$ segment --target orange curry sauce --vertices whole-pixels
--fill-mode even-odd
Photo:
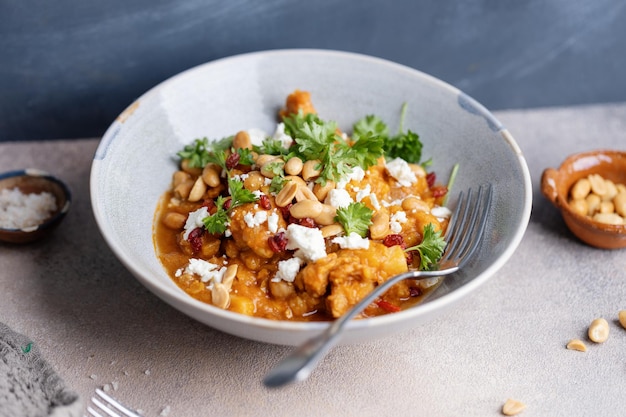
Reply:
[[[189,230],[189,215],[204,207],[209,215],[215,213],[217,196],[228,196],[228,187],[223,170],[212,164],[204,168],[190,168],[184,159],[158,206],[155,214],[154,241],[157,255],[170,276],[182,290],[194,298],[234,312],[268,319],[305,321],[328,320],[339,316],[389,277],[419,266],[418,254],[406,254],[403,249],[420,243],[425,225],[432,224],[435,230],[444,230],[449,220],[431,214],[431,209],[442,204],[446,187],[435,186],[423,168],[416,164],[408,164],[415,181],[404,186],[388,172],[384,157],[344,185],[340,194],[333,190],[339,186],[330,180],[324,186],[316,181],[315,172],[298,171],[298,163],[284,164],[287,190],[270,190],[271,174],[262,166],[275,159],[252,152],[257,163],[250,165],[233,165],[227,174],[241,180],[245,189],[255,193],[257,201],[236,206],[229,211],[228,230],[223,234],[211,234],[199,226]],[[335,221],[336,209],[328,195],[332,193],[349,197],[353,201],[359,201],[373,211],[372,223],[365,239],[358,240],[361,244],[367,239],[367,248],[341,247],[339,243],[345,242],[344,229]],[[399,311],[422,300],[436,285],[438,281],[420,282],[405,280],[395,286],[363,312],[361,318]],[[294,239],[307,231],[298,227],[312,228],[316,239],[323,239],[322,248],[326,256],[307,259],[289,245],[290,236]],[[308,93],[297,90],[288,97],[280,116],[299,112],[315,112]],[[249,132],[243,131],[234,136],[232,149],[239,147],[252,148]],[[199,268],[187,268],[194,261]],[[204,275],[207,266],[213,269]]]

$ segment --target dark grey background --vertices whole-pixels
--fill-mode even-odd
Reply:
[[[115,117],[138,96],[159,82],[187,68],[225,56],[259,50],[283,48],[323,48],[359,52],[392,60],[432,74],[465,91],[491,110],[626,101],[626,0],[422,0],[302,0],[113,0],[109,1],[49,0],[0,0],[0,141],[100,136]]]

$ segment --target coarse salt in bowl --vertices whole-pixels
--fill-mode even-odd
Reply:
[[[70,208],[71,200],[71,194],[68,188],[62,181],[46,172],[35,169],[28,169],[0,174],[0,240],[12,243],[28,243],[43,237],[55,228],[62,220]]]
[[[336,121],[341,129],[347,130],[364,115],[374,114],[398,127],[404,102],[409,110],[403,127],[418,133],[424,145],[422,153],[433,160],[431,169],[444,175],[458,162],[461,166],[449,201],[453,208],[457,193],[489,182],[494,185],[494,198],[485,237],[478,253],[461,271],[445,279],[425,302],[397,313],[349,322],[341,343],[359,342],[381,337],[414,327],[457,305],[459,300],[470,294],[494,274],[511,256],[521,240],[529,220],[532,197],[530,175],[521,151],[510,134],[498,120],[481,105],[454,87],[419,71],[388,61],[358,54],[323,50],[276,50],[241,55],[214,61],[183,72],[152,88],[133,103],[115,120],[104,135],[95,155],[91,173],[91,195],[94,214],[102,234],[114,253],[139,281],[167,303],[205,324],[228,333],[253,340],[284,345],[297,345],[320,333],[329,323],[280,321],[252,317],[224,310],[192,298],[177,286],[168,275],[156,256],[153,237],[153,223],[158,201],[171,183],[172,174],[178,169],[176,153],[198,137],[222,138],[244,129],[271,131],[275,126],[277,113],[287,95],[297,89],[310,92],[318,112],[322,118]]]

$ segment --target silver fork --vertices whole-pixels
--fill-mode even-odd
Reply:
[[[96,389],[94,394],[91,399],[91,404],[87,408],[87,415],[94,417],[143,417],[134,411],[125,406],[115,399],[100,389]]]
[[[426,271],[412,271],[394,276],[379,286],[342,316],[334,321],[319,335],[309,340],[295,350],[275,366],[265,377],[263,381],[264,385],[271,388],[279,387],[292,382],[301,381],[306,379],[329,350],[339,341],[342,330],[347,322],[359,313],[397,282],[406,279],[424,279],[452,274],[457,271],[467,263],[478,247],[487,224],[487,220],[490,209],[493,191],[490,184],[480,186],[476,194],[470,189],[465,196],[461,191],[455,209],[450,220],[444,239],[448,243],[444,252],[435,269]]]

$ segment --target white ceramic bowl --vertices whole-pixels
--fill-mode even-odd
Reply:
[[[481,105],[457,89],[435,78],[404,66],[376,58],[344,52],[316,50],[278,50],[240,55],[215,61],[190,69],[154,87],[129,106],[112,124],[103,137],[94,158],[91,174],[91,197],[96,220],[105,239],[115,254],[143,285],[175,308],[207,325],[241,337],[275,344],[296,345],[320,332],[328,324],[276,321],[250,317],[222,310],[193,299],[177,287],[165,272],[155,254],[152,235],[155,208],[160,197],[169,185],[172,173],[177,169],[176,152],[197,137],[222,138],[242,129],[255,128],[272,131],[276,122],[276,115],[287,95],[296,89],[308,90],[321,118],[337,121],[340,127],[348,131],[355,121],[368,114],[377,114],[392,128],[399,125],[401,105],[405,102],[409,105],[404,127],[418,133],[424,145],[423,158],[433,157],[432,169],[444,183],[452,166],[459,162],[460,169],[451,194],[450,206],[458,192],[485,182],[493,182],[495,195],[488,229],[479,253],[471,263],[460,272],[450,277],[422,304],[403,312],[350,322],[341,343],[358,342],[380,337],[416,326],[448,308],[453,308],[461,298],[470,294],[495,273],[510,258],[524,234],[530,215],[532,194],[530,176],[523,155],[509,132]]]

